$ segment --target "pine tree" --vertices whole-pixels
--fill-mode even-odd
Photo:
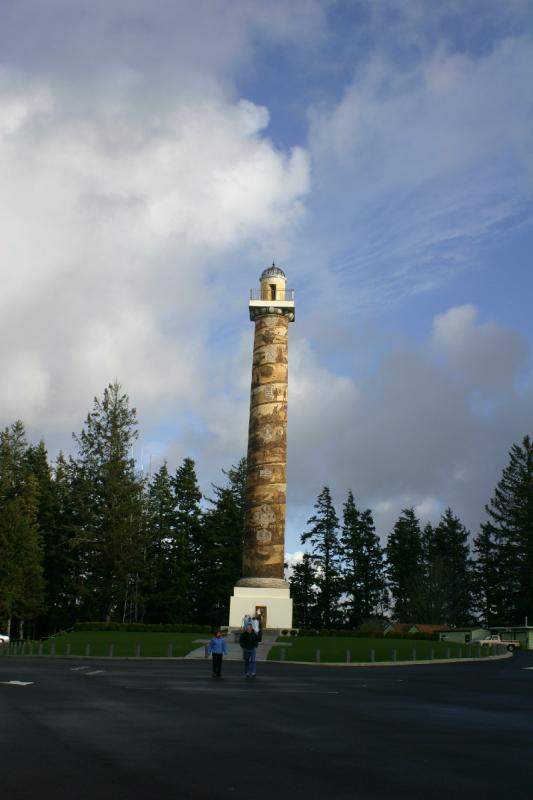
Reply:
[[[7,630],[11,633],[13,619],[17,619],[19,624],[19,636],[23,636],[24,622],[35,618],[43,609],[44,595],[42,542],[38,522],[39,487],[36,478],[32,475],[28,465],[26,437],[23,424],[18,421],[0,433],[0,551],[2,555],[0,562],[0,617],[4,618]]]
[[[2,555],[0,562],[0,624],[11,634],[15,603],[20,591],[21,577],[18,556],[20,521],[17,517],[16,499],[23,485],[24,476],[22,468],[26,444],[23,426],[20,421],[0,432],[0,551]]]
[[[375,529],[370,509],[361,512],[357,509],[352,492],[350,490],[343,512],[343,524],[340,541],[343,560],[343,587],[349,598],[347,604],[349,626],[354,627],[378,612],[380,606],[384,605],[385,589],[383,554]]]
[[[169,475],[167,464],[163,465],[156,474],[149,488],[148,513],[147,517],[149,562],[151,562],[152,590],[147,609],[149,618],[165,622],[187,622],[195,619],[195,574],[197,570],[196,556],[199,546],[201,516],[200,501],[202,496],[197,481],[194,461],[186,457],[173,477]]]
[[[244,529],[246,509],[245,489],[246,485],[246,459],[242,458],[237,465],[224,472],[228,480],[225,487],[213,486],[215,497],[207,501],[212,505],[203,515],[197,554],[197,568],[195,586],[198,619],[204,622],[215,625],[223,624],[229,614],[229,599],[237,580],[241,577],[244,540]]]
[[[339,569],[341,551],[338,537],[339,521],[334,508],[329,488],[325,486],[315,504],[316,514],[309,519],[307,524],[312,526],[311,530],[303,533],[301,537],[301,543],[312,542],[312,558],[316,568],[317,580],[317,612],[320,623],[323,627],[330,628],[339,621],[339,601],[342,589]]]
[[[443,624],[458,626],[469,624],[472,620],[472,600],[471,567],[468,543],[469,533],[449,507],[442,515],[438,525],[434,528],[428,523],[422,532],[422,564],[417,573],[412,589],[412,598],[413,614],[418,620],[433,624]]]
[[[394,604],[394,612],[397,618],[405,622],[415,621],[414,599],[421,573],[423,569],[422,546],[420,527],[413,508],[409,508],[402,511],[389,536],[386,549],[389,586]]]
[[[422,553],[421,565],[413,579],[411,586],[411,596],[413,619],[430,624],[442,624],[446,616],[446,606],[447,594],[446,585],[447,577],[444,565],[441,559],[437,554],[435,546],[435,532],[433,526],[428,522],[423,529],[421,537]]]
[[[434,548],[433,563],[439,565],[444,575],[444,592],[445,600],[444,617],[442,621],[451,626],[463,626],[468,624],[472,621],[471,574],[469,548],[468,543],[469,533],[449,507],[443,514],[434,532]]]
[[[477,554],[476,579],[480,606],[484,609],[488,623],[508,624],[521,622],[526,616],[533,619],[533,444],[530,437],[525,436],[521,446],[514,443],[509,453],[509,464],[503,471],[502,476],[489,503],[485,508],[488,518],[475,542]]]
[[[201,545],[200,540],[200,526],[201,514],[200,503],[202,496],[197,480],[194,461],[190,458],[185,458],[182,464],[177,470],[173,481],[176,509],[176,524],[173,545],[173,552],[175,568],[175,585],[177,605],[176,621],[181,622],[193,620],[195,615],[196,597],[196,586],[201,568],[199,561]]]
[[[47,614],[38,620],[37,627],[40,634],[49,634],[72,625],[75,621],[76,608],[75,581],[75,564],[71,545],[72,533],[68,515],[68,502],[69,490],[65,459],[60,452],[54,471],[50,465],[45,444],[42,440],[37,446],[29,446],[26,457],[29,470],[37,481],[39,494],[38,511],[38,523],[43,543],[43,564],[45,588],[44,602]]]
[[[37,480],[33,475],[29,475],[25,483],[17,502],[19,509],[18,519],[20,527],[18,532],[19,548],[17,556],[19,560],[20,570],[20,590],[15,602],[14,609],[19,620],[20,628],[19,638],[23,638],[24,623],[33,621],[44,609],[43,544],[38,522],[39,500],[39,488]]]
[[[147,622],[173,622],[175,610],[173,579],[173,544],[176,527],[176,502],[172,480],[165,462],[155,474],[148,488],[147,511],[145,523],[148,568],[145,573],[146,617]]]
[[[78,447],[78,456],[73,463],[75,470],[74,487],[78,504],[78,526],[75,543],[84,568],[83,597],[86,615],[107,620],[114,618],[135,621],[139,615],[139,579],[145,563],[142,518],[143,482],[136,475],[134,462],[130,455],[132,444],[137,437],[136,409],[130,409],[128,396],[122,393],[118,382],[106,387],[102,400],[95,398],[93,407],[79,436],[74,437]]]
[[[0,502],[17,495],[23,485],[27,475],[26,451],[28,447],[23,423],[19,420],[0,432]]]
[[[353,493],[350,491],[343,509],[343,523],[340,541],[341,545],[343,588],[347,596],[346,608],[348,613],[348,623],[350,627],[355,628],[363,621],[363,603],[361,582],[359,573],[363,547],[360,522],[361,514],[355,504]]]
[[[308,553],[304,553],[303,557],[301,562],[295,564],[292,569],[292,573],[289,580],[290,588],[290,592],[294,605],[294,613],[295,625],[306,628],[312,628],[316,623],[316,612],[317,590],[316,584],[317,578],[312,556]]]
[[[475,609],[484,623],[488,625],[498,624],[504,617],[504,611],[503,607],[504,599],[499,581],[498,547],[495,534],[491,526],[486,524],[481,526],[481,531],[474,541],[475,559],[473,566],[473,589]]]

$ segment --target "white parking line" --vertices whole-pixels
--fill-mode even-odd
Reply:
[[[34,682],[25,682],[14,680],[15,681],[10,681],[0,682],[4,685],[8,685],[25,686],[34,685]]]
[[[105,670],[93,670],[95,671],[84,672],[84,675],[92,675],[90,676],[101,674],[105,672]]]
[[[70,668],[70,671],[75,671],[88,670],[89,668],[89,666],[78,666],[76,667]]]
[[[214,693],[216,684],[210,685],[180,686],[165,687],[159,686],[122,686],[122,688],[131,691],[183,692],[208,693]],[[336,691],[327,691],[307,689],[298,689],[294,691],[287,689],[279,689],[272,687],[263,687],[261,691],[261,695],[270,694],[276,694],[291,695],[300,694],[323,695],[338,695],[342,692]],[[250,688],[252,684],[237,686],[224,686],[222,690],[224,694],[241,693],[249,693],[254,690]]]

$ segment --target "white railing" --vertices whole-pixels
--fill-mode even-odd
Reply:
[[[285,290],[278,289],[274,290],[270,288],[266,289],[250,289],[250,300],[261,300],[274,302],[277,301],[294,301],[295,292],[293,289]]]

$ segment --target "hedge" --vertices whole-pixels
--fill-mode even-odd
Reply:
[[[363,631],[344,629],[310,629],[300,628],[298,635],[301,636],[339,637],[362,638],[389,639],[426,640],[439,641],[439,633],[389,633],[385,634],[380,631]]]
[[[211,633],[214,627],[205,625],[163,623],[159,624],[104,622],[79,622],[74,625],[74,631],[113,631],[136,632],[178,633]]]

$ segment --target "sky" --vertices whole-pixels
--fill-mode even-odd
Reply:
[[[141,435],[134,452],[140,468],[156,470],[166,459],[171,470],[192,456],[204,494],[246,451],[253,328],[246,309],[250,290],[274,258],[296,292],[296,321],[290,326],[287,548],[290,560],[301,551],[300,537],[323,485],[330,487],[339,516],[350,488],[360,508],[371,508],[383,542],[403,508],[413,506],[422,522],[435,522],[449,506],[475,536],[513,443],[533,432],[533,296],[533,2],[527,0],[194,0],[0,0],[0,427],[22,418],[31,441],[45,439],[51,458],[73,450],[72,432],[79,432],[95,398],[116,378],[137,410]]]

